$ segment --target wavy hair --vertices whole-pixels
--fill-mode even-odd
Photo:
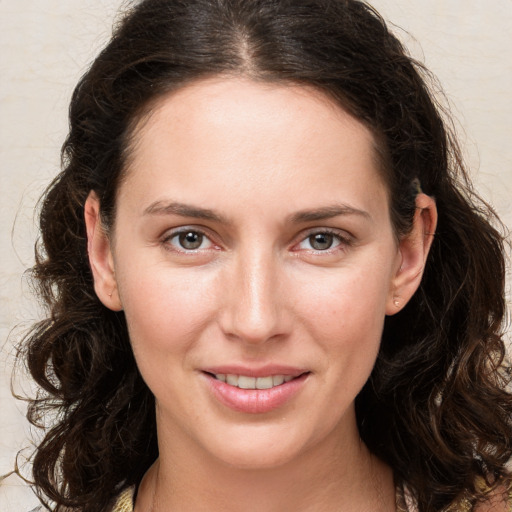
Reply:
[[[193,81],[215,75],[241,75],[260,81],[304,84],[323,92],[372,130],[378,145],[382,172],[390,189],[392,222],[399,238],[410,231],[419,188],[436,200],[439,215],[438,228],[419,290],[399,314],[386,318],[380,352],[371,377],[355,402],[360,435],[371,451],[390,465],[416,498],[420,512],[437,512],[461,497],[474,501],[486,498],[476,483],[482,476],[492,488],[509,475],[505,465],[512,453],[511,436],[512,397],[505,389],[510,377],[501,333],[505,314],[504,285],[505,277],[504,240],[496,214],[473,192],[448,118],[429,90],[430,74],[410,57],[379,15],[367,3],[352,0],[143,0],[127,11],[115,29],[111,40],[76,86],[70,106],[70,131],[62,150],[63,169],[41,198],[40,235],[32,276],[49,318],[34,326],[21,343],[30,372],[42,391],[31,402],[27,416],[36,426],[47,413],[56,419],[33,455],[33,477],[42,501],[55,511],[105,512],[114,495],[124,487],[137,483],[157,456],[154,398],[138,372],[131,349],[124,314],[106,309],[95,295],[87,253],[83,206],[90,190],[100,197],[102,221],[110,228],[115,221],[116,196],[137,122],[144,118],[156,99]]]

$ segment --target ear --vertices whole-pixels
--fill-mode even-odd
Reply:
[[[434,199],[423,193],[418,193],[416,200],[416,209],[411,232],[401,239],[399,246],[399,258],[397,267],[393,277],[386,307],[386,315],[392,315],[400,311],[407,303],[419,287],[423,274],[427,258],[434,236],[437,223],[437,209]]]
[[[97,295],[101,302],[108,308],[114,311],[118,311],[122,310],[122,305],[119,297],[115,273],[114,264],[110,241],[101,223],[100,210],[100,202],[95,192],[91,190],[85,204],[84,211],[87,234],[87,241],[88,255],[94,281],[94,288]]]

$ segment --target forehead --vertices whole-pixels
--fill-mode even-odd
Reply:
[[[290,197],[307,196],[307,187],[312,190],[322,188],[324,194],[346,188],[347,180],[352,181],[352,188],[363,190],[372,181],[378,189],[385,188],[379,168],[375,139],[370,130],[322,93],[310,87],[256,82],[247,79],[218,77],[193,83],[159,99],[134,130],[126,179],[121,189],[129,189],[140,180],[145,185],[154,184],[153,192],[158,193],[158,186],[172,188],[178,185],[184,191],[201,193],[205,198],[216,194],[219,201],[226,189],[218,190],[219,184],[231,186],[230,192],[250,193],[250,187],[256,195],[263,186]]]

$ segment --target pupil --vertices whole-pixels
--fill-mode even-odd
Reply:
[[[198,233],[193,232],[184,233],[179,235],[179,240],[181,246],[187,249],[192,249],[190,250],[196,249],[200,247],[202,243],[202,235]]]
[[[319,233],[310,237],[310,242],[312,247],[316,250],[324,250],[328,249],[332,246],[333,240],[333,235],[326,233]]]

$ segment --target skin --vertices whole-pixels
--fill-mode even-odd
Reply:
[[[149,471],[140,488],[135,512],[170,510],[306,510],[337,511],[394,510],[394,487],[391,469],[371,455],[358,437],[353,401],[370,374],[377,355],[385,316],[394,314],[405,305],[419,285],[436,222],[435,201],[423,194],[418,195],[414,227],[409,235],[398,241],[390,221],[388,192],[378,169],[374,140],[369,130],[318,92],[304,87],[257,83],[249,80],[220,77],[191,84],[161,100],[136,131],[127,176],[119,191],[115,225],[108,237],[99,222],[99,199],[91,192],[85,208],[89,242],[89,254],[98,296],[107,307],[125,312],[134,353],[141,373],[156,398],[160,459]],[[255,369],[268,364],[287,365],[308,373],[298,392],[282,406],[268,412],[253,414],[233,410],[219,401],[211,391],[204,369],[229,363]],[[201,246],[191,251],[180,245],[179,229],[203,234]],[[332,245],[315,246],[315,234]]]

